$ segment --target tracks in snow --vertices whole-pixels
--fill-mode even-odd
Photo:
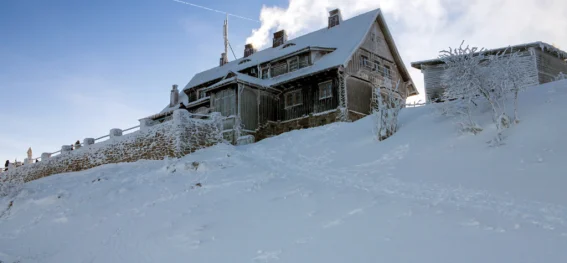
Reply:
[[[341,188],[348,187],[378,195],[409,200],[424,207],[434,208],[465,209],[473,209],[479,212],[485,212],[500,215],[525,225],[529,225],[548,231],[555,231],[563,237],[567,237],[567,208],[560,205],[524,200],[517,200],[511,197],[502,195],[496,195],[483,190],[477,190],[438,184],[432,184],[408,182],[395,178],[396,168],[409,150],[409,145],[402,145],[381,156],[377,160],[348,167],[339,167],[332,163],[333,158],[328,158],[334,153],[330,151],[323,152],[318,156],[306,156],[296,148],[292,148],[293,160],[292,162],[283,155],[286,151],[289,155],[290,149],[270,149],[270,156],[266,155],[264,149],[243,152],[240,157],[262,165],[266,170],[279,171],[283,177],[299,176],[332,185]]]

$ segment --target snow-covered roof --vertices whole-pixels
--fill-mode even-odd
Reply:
[[[179,100],[187,106],[189,97],[182,91],[225,77],[222,81],[208,87],[210,89],[238,80],[264,87],[269,87],[302,77],[341,66],[347,67],[350,59],[362,43],[374,22],[378,20],[401,74],[402,79],[406,82],[413,83],[409,74],[403,62],[380,10],[376,9],[343,21],[338,25],[331,28],[326,27],[288,41],[283,45],[274,48],[270,47],[243,58],[232,61],[222,66],[215,67],[197,74],[193,77],[180,93]],[[310,49],[329,49],[333,51],[323,56],[312,65],[268,79],[261,79],[239,73],[241,70],[275,60]],[[413,84],[410,96],[418,94]],[[161,112],[167,112],[174,108],[168,106]],[[230,72],[236,76],[227,77]]]
[[[331,28],[324,28],[287,41],[286,44],[291,43],[295,44],[284,48],[285,44],[274,48],[271,47],[257,52],[245,58],[241,58],[230,62],[227,64],[204,71],[195,75],[184,89],[188,89],[219,78],[226,76],[229,71],[237,72],[246,68],[274,60],[292,53],[311,47],[319,47],[334,48],[334,51],[324,56],[318,61],[309,67],[270,79],[271,85],[298,77],[298,76],[315,72],[342,65],[347,66],[348,60],[364,39],[372,24],[381,12],[379,8],[344,21],[340,24]],[[250,61],[240,64],[242,60],[250,60]]]
[[[184,105],[188,105],[189,103],[189,99],[186,93],[182,91],[179,94],[179,103],[183,103]],[[172,107],[171,108],[169,104],[158,114],[161,114],[169,112],[179,108],[180,104],[177,104]],[[154,117],[156,116],[151,116],[147,118]]]
[[[244,74],[238,72],[234,72],[230,71],[227,75],[228,76],[224,79],[212,85],[207,87],[206,90],[210,90],[215,89],[229,83],[235,82],[239,80],[246,83],[261,87],[267,87],[271,84],[269,80],[265,79],[261,79],[257,78]]]
[[[540,48],[544,52],[549,53],[559,58],[563,59],[567,59],[567,52],[564,51],[544,42],[539,41],[537,42],[525,43],[512,46],[498,48],[486,50],[483,51],[486,53],[494,53],[501,52],[507,49],[516,50],[521,49],[532,48],[530,47]],[[419,69],[422,69],[422,65],[434,65],[443,64],[443,62],[438,58],[432,59],[414,62],[411,63],[412,67]]]

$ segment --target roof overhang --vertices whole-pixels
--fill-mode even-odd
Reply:
[[[173,114],[174,110],[175,109],[171,110],[156,114],[140,119],[139,120],[139,121],[145,119],[150,119],[154,120],[163,117],[168,116]]]
[[[536,42],[521,44],[512,46],[497,48],[495,49],[483,50],[484,53],[491,55],[503,52],[509,52],[526,50],[530,48],[540,48],[543,52],[551,54],[561,59],[567,59],[567,52],[566,52],[546,43],[539,41],[541,42]],[[444,63],[441,59],[437,58],[438,59],[433,59],[414,62],[410,63],[412,67],[422,70],[428,66],[438,66],[444,64]],[[481,52],[477,52],[474,54],[478,54]]]

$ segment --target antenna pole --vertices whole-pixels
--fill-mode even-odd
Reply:
[[[225,52],[227,59],[228,57],[228,13],[226,13],[226,18],[224,22],[223,32],[224,42],[224,54]]]

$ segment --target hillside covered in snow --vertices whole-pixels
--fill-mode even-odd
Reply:
[[[321,127],[291,132],[246,146],[218,145],[178,159],[106,165],[81,172],[55,175],[28,183],[16,197],[0,199],[0,262],[43,263],[80,262],[307,262],[418,262],[422,263],[459,262],[567,262],[567,118],[567,80],[531,88],[520,96],[521,123],[506,130],[503,146],[491,147],[488,143],[496,133],[489,120],[482,124],[485,130],[477,135],[459,134],[452,120],[439,115],[433,105],[401,110],[399,132],[379,143],[372,132],[373,120],[369,117],[353,123],[335,123]]]

